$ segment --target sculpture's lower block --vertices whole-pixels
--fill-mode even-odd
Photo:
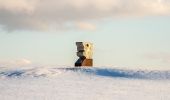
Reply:
[[[82,66],[86,66],[91,67],[93,66],[93,59],[85,59],[82,64]]]
[[[92,67],[93,65],[93,59],[84,59],[80,58],[76,61],[75,66],[75,67],[79,67],[83,66],[88,67]]]

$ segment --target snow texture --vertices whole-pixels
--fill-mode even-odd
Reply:
[[[53,67],[48,67],[24,68],[22,67],[18,68],[12,67],[14,68],[6,68],[0,67],[0,100],[81,100],[138,100],[170,100],[170,71],[166,70],[167,71],[155,70],[123,69],[115,68],[105,68],[107,67],[99,68],[96,67],[92,68],[73,68],[69,67],[65,68]]]

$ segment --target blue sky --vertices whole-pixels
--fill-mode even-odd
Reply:
[[[63,0],[66,1],[61,3],[64,5],[58,8],[52,7],[56,5],[50,4],[42,7],[46,10],[34,10],[36,9],[40,9],[43,4],[39,3],[35,6],[36,2],[31,1],[31,3],[26,0],[15,0],[19,3],[12,3],[12,7],[9,1],[5,2],[1,1],[2,3],[0,6],[0,23],[1,27],[0,36],[0,62],[17,61],[15,60],[24,59],[33,63],[45,64],[62,65],[73,66],[78,57],[76,57],[76,48],[75,41],[86,41],[94,43],[94,66],[116,66],[135,67],[166,68],[170,68],[170,28],[169,30],[170,22],[170,8],[167,8],[170,4],[167,0],[153,0],[149,1],[145,0],[139,0],[137,3],[132,0],[126,0],[127,4],[125,8],[123,7],[124,1],[122,0],[112,0],[114,1],[106,0],[107,1],[101,0],[99,3],[95,0],[93,2],[80,0],[76,6],[80,8],[68,11],[64,9],[61,10],[62,14],[52,14],[53,12],[60,13],[60,9],[64,7],[68,8],[64,4],[68,3],[68,0]],[[92,4],[95,8],[94,11],[88,11],[88,6]],[[77,12],[78,9],[84,11],[84,17],[81,12]],[[57,1],[52,0],[51,3],[56,3],[57,7]],[[65,17],[67,13],[71,16]],[[103,4],[103,6],[101,2],[108,2]],[[16,18],[17,15],[22,18]],[[83,1],[86,5],[82,5]],[[47,8],[52,12],[48,12]],[[74,1],[71,5],[77,0],[71,0]],[[109,2],[114,3],[110,5]],[[77,13],[77,16],[73,15]],[[27,5],[31,5],[32,9],[31,7]],[[71,11],[73,13],[68,13]],[[34,15],[34,11],[36,12]],[[127,10],[125,9],[130,8]]]

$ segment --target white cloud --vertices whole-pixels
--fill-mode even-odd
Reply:
[[[12,60],[0,62],[0,66],[1,65],[0,67],[9,67],[19,66],[23,66],[32,64],[32,62],[30,60],[26,59],[19,59],[17,60]]]
[[[9,30],[42,30],[50,28],[50,26],[54,26],[60,28],[60,27],[64,27],[67,22],[84,22],[90,20],[97,20],[105,18],[113,18],[116,16],[124,16],[122,17],[131,16],[146,16],[165,15],[169,15],[170,13],[170,1],[168,0],[0,0],[0,25]]]
[[[27,1],[29,0],[9,0],[11,1],[7,0],[0,0],[0,9],[3,10],[1,9],[8,11],[10,11],[14,13],[17,12],[23,12],[21,13],[26,12],[31,12],[34,10],[35,4],[34,6],[35,2],[32,1],[34,0]]]
[[[149,53],[151,54],[146,54],[145,57],[149,59],[154,60],[160,61],[164,63],[170,63],[170,53]]]
[[[20,59],[13,62],[14,63],[17,65],[26,65],[31,64],[31,61],[27,59]]]
[[[77,22],[76,25],[76,27],[82,30],[88,30],[92,31],[96,29],[96,25],[92,24],[93,23],[83,22]]]

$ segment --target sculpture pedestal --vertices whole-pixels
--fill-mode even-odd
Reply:
[[[81,58],[77,60],[75,64],[75,67],[79,67],[83,66],[88,67],[92,67],[93,65],[93,59],[81,59]]]
[[[82,66],[86,66],[91,67],[93,66],[93,59],[85,59],[82,64]]]

